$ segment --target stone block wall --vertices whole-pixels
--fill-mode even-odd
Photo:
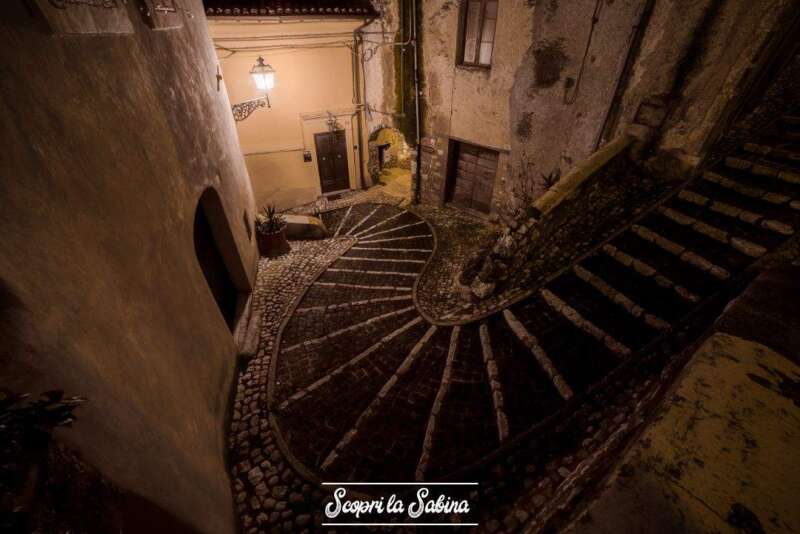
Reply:
[[[436,205],[443,205],[446,179],[449,141],[443,137],[423,137],[421,145],[421,178],[420,182],[421,192],[420,199],[422,203]]]

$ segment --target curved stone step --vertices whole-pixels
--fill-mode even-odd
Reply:
[[[460,326],[456,326],[451,329],[451,332],[445,364],[438,389],[431,408],[425,430],[422,447],[419,460],[415,472],[415,480],[421,481],[425,479],[431,459],[431,454],[433,447],[433,443],[442,406],[448,394],[453,378],[453,364],[457,350],[461,328]]]
[[[643,320],[647,325],[658,330],[669,330],[671,327],[668,322],[653,314],[648,312],[641,306],[613,287],[596,275],[580,265],[575,265],[572,270],[578,277],[596,289],[599,293],[612,302],[616,304],[626,312],[635,318]]]
[[[635,224],[631,226],[631,231],[643,239],[654,244],[685,262],[722,280],[727,280],[730,276],[730,272],[712,263],[701,256],[670,240],[660,235],[646,227],[639,224]]]
[[[547,289],[543,289],[539,292],[545,302],[577,327],[593,337],[599,341],[603,342],[611,352],[621,357],[626,357],[631,354],[631,350],[591,322],[553,293]]]
[[[498,435],[498,440],[502,443],[508,438],[509,430],[508,422],[505,411],[505,407],[502,382],[500,382],[497,364],[495,360],[487,325],[486,322],[481,322],[479,329],[479,333],[483,359],[486,368],[486,372],[491,390]]]
[[[657,284],[663,287],[672,289],[679,297],[692,303],[696,303],[700,301],[700,297],[691,291],[678,284],[647,263],[624,252],[613,245],[609,243],[603,245],[602,249],[604,253],[622,265],[630,268],[642,276],[654,279]]]
[[[742,253],[753,258],[758,258],[762,256],[766,253],[767,249],[746,239],[732,236],[725,230],[715,227],[670,207],[661,206],[657,209],[661,214],[673,221],[681,225],[689,228],[705,236],[724,244],[728,245]]]
[[[765,216],[751,211],[709,198],[705,196],[690,190],[682,189],[677,196],[683,201],[693,204],[697,206],[706,208],[723,215],[740,220],[746,223],[764,228],[785,236],[794,235],[794,230],[791,225],[775,220],[768,218]]]
[[[347,231],[345,235],[352,235],[355,230],[359,228],[369,220],[372,218],[375,213],[379,211],[384,206],[378,205],[373,209],[365,216],[362,218],[357,220],[354,225],[350,227]]]
[[[554,365],[540,345],[538,340],[531,334],[513,313],[509,308],[502,311],[505,320],[511,330],[517,337],[529,350],[543,370],[548,376],[556,389],[563,399],[568,400],[574,395],[572,390],[560,374]]]
[[[426,480],[445,476],[486,456],[563,408],[567,402],[599,383],[625,359],[667,331],[747,263],[793,233],[795,221],[760,209],[768,205],[790,212],[792,199],[780,199],[774,192],[713,173],[702,182],[754,201],[751,208],[687,188],[522,301],[471,324],[439,327],[428,323],[413,306],[412,286],[431,255],[435,241],[425,222],[409,211],[386,205],[355,205],[334,216],[339,234],[357,241],[344,255],[333,261],[308,290],[283,329],[271,383],[271,405],[287,446],[307,468],[340,480]]]
[[[352,211],[353,207],[351,204],[347,209],[344,215],[337,226],[333,237],[338,237],[340,234]]]
[[[772,204],[781,205],[789,204],[794,209],[800,209],[800,207],[796,207],[790,196],[770,191],[759,187],[755,187],[744,184],[715,172],[711,171],[706,171],[701,175],[704,180],[714,183],[743,195],[753,198],[763,200]]]
[[[323,461],[320,467],[323,471],[328,471],[345,450],[358,435],[366,421],[375,416],[392,389],[403,376],[408,373],[426,344],[437,330],[437,326],[430,326],[423,336],[411,350],[392,376],[388,379],[368,406],[356,421],[352,429],[348,430]]]

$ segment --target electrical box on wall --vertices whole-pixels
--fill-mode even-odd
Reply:
[[[312,155],[311,151],[304,151],[303,154],[303,161],[306,162],[311,162],[312,160]]]

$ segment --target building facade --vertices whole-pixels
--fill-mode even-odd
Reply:
[[[771,40],[786,25],[792,2],[698,2],[689,6],[666,0],[581,0],[573,2],[464,0],[435,0],[416,3],[420,27],[422,126],[419,186],[423,203],[460,206],[480,215],[507,214],[536,198],[598,148],[636,123],[659,132],[657,148],[691,165],[704,157],[709,143],[736,103],[752,69]]]
[[[362,93],[363,73],[361,62],[354,58],[357,45],[354,31],[378,14],[368,5],[343,10],[311,12],[307,7],[276,9],[242,9],[228,6],[228,2],[207,2],[207,15],[211,36],[217,51],[222,79],[236,112],[239,140],[253,186],[256,203],[260,208],[271,204],[284,209],[311,202],[321,196],[364,187],[371,184],[367,171],[366,127]],[[256,87],[249,73],[260,57],[275,70],[275,86],[268,92],[269,104],[254,106],[243,113],[240,107],[264,96]]]

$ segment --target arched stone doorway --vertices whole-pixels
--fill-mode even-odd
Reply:
[[[227,325],[232,329],[235,323],[239,306],[251,289],[218,193],[212,188],[208,188],[201,195],[195,212],[193,237],[196,256],[209,288]]]
[[[385,170],[392,169],[410,169],[410,151],[403,135],[399,130],[389,127],[380,127],[371,134],[369,140],[369,173],[373,183],[380,182]]]

